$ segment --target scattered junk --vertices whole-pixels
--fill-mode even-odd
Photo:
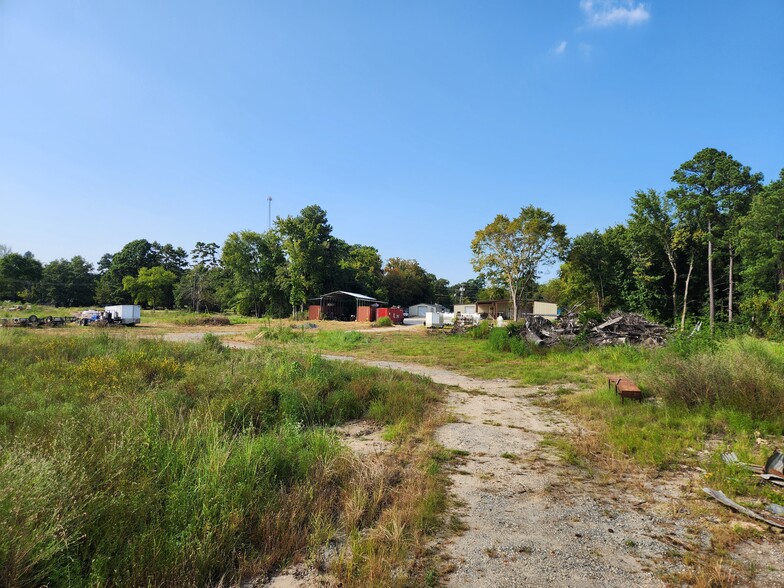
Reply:
[[[76,321],[74,317],[48,316],[40,318],[35,315],[31,315],[27,317],[0,318],[0,327],[25,327],[29,328],[48,327],[55,327],[62,326],[68,323]]]
[[[113,305],[105,307],[103,311],[92,310],[87,310],[76,313],[74,319],[82,326],[134,326],[140,322],[140,315],[141,309],[140,305]]]
[[[537,346],[552,346],[558,344],[575,344],[581,339],[594,346],[620,345],[631,344],[649,346],[660,346],[664,344],[669,331],[667,327],[650,322],[641,315],[633,313],[612,312],[606,321],[600,324],[581,324],[574,308],[552,320],[543,316],[535,315],[526,316],[521,324],[510,326],[510,336],[518,336]]]
[[[784,517],[771,514],[761,514],[740,505],[726,496],[723,492],[710,489],[711,488],[703,488],[704,492],[721,503],[749,517],[769,525],[780,529],[784,529]]]
[[[628,398],[642,402],[642,393],[638,386],[630,379],[622,376],[608,376],[608,388],[614,386],[615,394],[621,397],[622,404]]]
[[[482,321],[481,316],[477,313],[469,313],[465,314],[455,313],[450,334],[462,334],[466,333],[467,329],[471,328],[477,325]]]
[[[732,452],[723,454],[722,458],[725,463],[737,465],[756,474],[761,478],[777,486],[784,487],[784,455],[777,449],[769,456],[764,467],[739,461],[736,455]]]
[[[33,314],[28,317],[0,318],[0,327],[26,327],[30,328],[47,327],[58,327],[77,321],[80,325],[119,326],[132,326],[140,322],[140,313],[141,307],[137,305],[114,305],[105,307],[104,311],[92,310],[87,310],[76,313],[72,316],[48,316],[41,318]]]
[[[784,455],[777,448],[769,457],[763,469],[765,474],[778,476],[784,480]]]

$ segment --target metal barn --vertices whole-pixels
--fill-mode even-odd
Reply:
[[[336,291],[309,299],[308,316],[309,320],[334,320],[372,322],[376,317],[376,309],[381,307],[383,303],[371,297],[361,294],[343,291]]]

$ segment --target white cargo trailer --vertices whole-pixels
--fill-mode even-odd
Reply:
[[[136,324],[140,323],[140,313],[141,309],[140,305],[113,305],[105,307],[105,312],[111,313],[112,318],[116,321],[128,326],[132,326]]]

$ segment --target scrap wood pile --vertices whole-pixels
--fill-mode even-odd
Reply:
[[[568,312],[552,322],[545,318],[537,316],[526,317],[525,322],[510,328],[510,335],[524,338],[533,344],[549,346],[559,343],[568,343],[574,341],[581,332],[585,334],[588,343],[598,346],[629,344],[651,346],[659,346],[665,343],[668,331],[667,327],[650,322],[640,314],[616,312],[610,314],[609,318],[602,323],[581,324],[574,312]]]
[[[777,448],[768,458],[765,466],[761,466],[740,462],[734,453],[726,453],[721,456],[726,464],[740,467],[756,474],[762,479],[778,486],[784,486],[784,455]],[[784,529],[784,507],[775,503],[770,503],[765,506],[765,512],[758,512],[743,506],[728,497],[723,493],[706,487],[702,490],[707,494],[723,504],[749,517],[777,528]]]

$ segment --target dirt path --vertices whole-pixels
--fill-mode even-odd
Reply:
[[[632,508],[635,498],[618,501],[611,488],[597,489],[581,478],[580,472],[564,464],[549,448],[541,444],[546,434],[567,432],[572,425],[561,414],[536,406],[532,401],[546,389],[516,387],[512,381],[472,379],[446,370],[396,362],[356,360],[370,366],[401,370],[430,377],[437,383],[453,386],[446,401],[457,418],[437,431],[437,440],[447,448],[466,452],[461,465],[451,473],[452,492],[459,506],[458,515],[467,528],[462,534],[450,538],[441,545],[449,586],[461,587],[564,586],[660,586],[662,582],[649,570],[672,547],[660,540],[663,520]],[[324,355],[327,359],[348,360],[353,358]]]

